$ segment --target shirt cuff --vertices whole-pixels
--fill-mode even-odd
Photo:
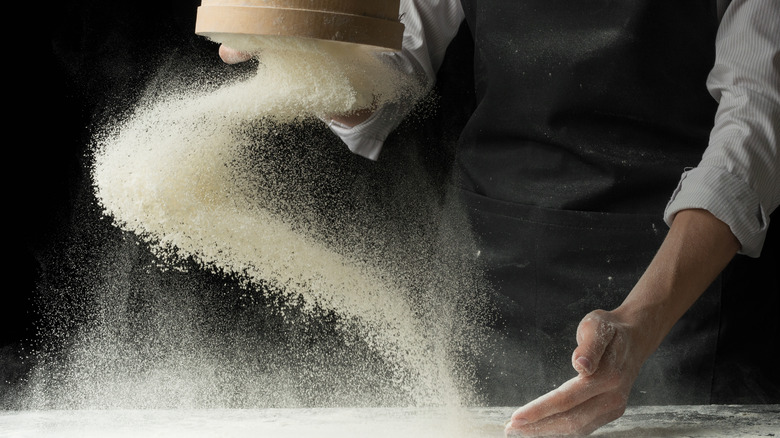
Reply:
[[[752,257],[758,257],[762,249],[769,223],[769,216],[763,208],[755,191],[742,180],[724,169],[715,167],[699,167],[686,170],[683,175],[666,208],[664,215],[665,222],[670,226],[674,217],[679,211],[687,209],[703,209],[708,211],[720,220],[727,224],[742,246],[739,253]]]
[[[333,120],[324,120],[328,125],[331,131],[338,136],[351,152],[372,160],[377,160],[383,145],[386,139],[402,118],[402,105],[398,102],[389,102],[379,108],[367,119],[354,127],[350,127]]]

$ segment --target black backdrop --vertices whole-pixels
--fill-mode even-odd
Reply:
[[[217,66],[219,61],[212,44],[192,34],[198,1],[184,0],[124,2],[81,0],[35,5],[23,13],[16,14],[15,26],[23,27],[26,35],[36,27],[43,35],[40,48],[30,45],[31,38],[9,44],[10,68],[14,74],[9,93],[17,96],[8,127],[9,132],[22,131],[13,143],[8,175],[12,175],[9,215],[12,225],[12,259],[7,271],[11,280],[0,309],[0,383],[2,390],[22,377],[31,364],[28,354],[37,341],[37,308],[34,291],[47,279],[54,265],[66,263],[63,253],[72,250],[74,230],[92,226],[101,219],[92,205],[87,166],[87,154],[92,125],[104,115],[119,112],[130,107],[150,75],[174,53],[206,65]]]

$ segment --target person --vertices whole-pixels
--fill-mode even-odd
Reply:
[[[390,58],[411,75],[423,73],[432,84],[450,43],[464,20],[473,38],[476,106],[459,139],[452,178],[479,240],[481,261],[503,304],[507,349],[490,361],[503,363],[487,371],[487,389],[498,403],[515,400],[519,392],[550,391],[516,410],[507,425],[507,434],[540,435],[587,434],[622,415],[630,398],[641,403],[721,403],[778,402],[780,387],[769,356],[778,341],[777,305],[780,294],[775,235],[769,228],[772,213],[780,203],[780,156],[777,143],[780,126],[780,5],[774,0],[677,2],[641,1],[617,4],[601,1],[442,0],[429,2],[401,2],[401,18],[406,28],[402,52]],[[393,104],[372,111],[332,117],[331,129],[355,152],[375,160],[385,140],[409,110]],[[546,359],[570,355],[576,376],[567,380],[566,371]],[[221,46],[221,59],[231,63],[248,59],[248,55]],[[576,333],[576,345],[561,340],[564,333]],[[770,341],[753,342],[765,331]],[[553,389],[546,385],[564,380],[565,384]]]

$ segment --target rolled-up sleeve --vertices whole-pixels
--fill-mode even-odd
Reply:
[[[780,203],[780,155],[778,148],[780,125],[780,8],[777,0],[734,0],[726,11],[720,26],[716,43],[716,60],[707,82],[709,91],[719,103],[709,144],[698,167],[686,170],[665,211],[665,221],[670,224],[677,212],[686,209],[705,209],[727,224],[741,244],[741,253],[753,257],[760,256],[769,223],[769,216]]]

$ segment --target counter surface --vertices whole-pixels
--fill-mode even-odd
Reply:
[[[382,408],[360,409],[293,409],[235,410],[230,409],[198,410],[131,410],[11,411],[0,412],[0,438],[94,437],[136,437],[241,438],[256,437],[269,438],[314,437],[325,438],[380,437],[425,438],[436,437],[479,438],[502,437],[504,424],[512,413],[513,407],[453,410],[435,409],[431,410]],[[591,436],[598,437],[780,437],[780,405],[727,406],[723,405],[704,406],[652,406],[630,407],[622,418],[602,428]]]

